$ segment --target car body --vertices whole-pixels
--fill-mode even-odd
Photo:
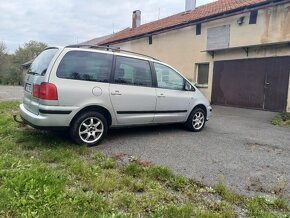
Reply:
[[[212,109],[208,101],[201,92],[175,69],[164,63],[149,57],[116,49],[97,47],[68,46],[66,47],[50,47],[44,50],[33,62],[25,78],[23,102],[20,106],[21,116],[24,121],[34,127],[43,129],[68,128],[73,139],[78,143],[92,145],[98,144],[105,136],[108,128],[125,126],[168,123],[186,123],[191,131],[200,131],[210,116]],[[92,140],[96,135],[101,136],[96,140]],[[197,128],[190,126],[195,124]],[[81,131],[84,134],[82,138]]]

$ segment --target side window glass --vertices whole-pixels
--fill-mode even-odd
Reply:
[[[152,85],[152,78],[150,66],[148,61],[141,60],[132,58],[117,56],[116,59],[116,66],[114,76],[114,81],[115,83],[132,85],[140,86],[144,86],[151,87]]]
[[[71,79],[78,80],[95,81],[100,82],[109,82],[109,77],[111,70],[113,56],[109,54],[98,53],[94,52],[78,51],[70,51],[64,56],[59,65],[56,73],[59,78]]]
[[[179,90],[184,90],[184,78],[182,77],[176,72],[172,69],[164,65],[156,63],[154,63],[155,70],[156,72],[158,88],[163,88]]]

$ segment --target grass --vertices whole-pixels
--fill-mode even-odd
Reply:
[[[242,214],[251,217],[271,217],[290,216],[290,211],[288,202],[279,197],[270,200],[262,197],[256,197],[250,198],[230,192],[222,183],[213,188],[205,186],[191,179],[175,175],[166,167],[149,164],[136,160],[126,163],[114,159],[92,150],[84,146],[77,146],[65,137],[58,136],[52,133],[34,130],[12,121],[12,113],[17,113],[18,102],[1,102],[0,107],[0,217],[125,217],[170,217],[175,218],[198,217],[202,218],[227,217],[235,217]]]
[[[275,125],[282,127],[286,127],[290,128],[290,113],[284,112],[285,113],[280,113],[275,116],[272,120],[272,124]]]

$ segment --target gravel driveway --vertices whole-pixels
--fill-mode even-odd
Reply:
[[[0,86],[0,101],[4,101],[21,100],[23,97],[23,87],[21,86]]]
[[[204,130],[199,133],[192,133],[187,131],[180,125],[120,129],[110,130],[108,137],[98,146],[91,149],[96,150],[100,150],[108,154],[125,154],[134,156],[144,160],[148,160],[158,164],[167,165],[177,173],[193,178],[209,185],[213,185],[220,181],[226,184],[231,190],[247,194],[251,194],[264,193],[268,194],[274,192],[281,193],[290,200],[290,129],[277,127],[270,124],[270,122],[275,113],[269,112],[218,106],[214,106],[214,111],[212,119],[208,122]]]

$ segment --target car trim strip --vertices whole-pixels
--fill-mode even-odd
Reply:
[[[166,111],[117,111],[117,114],[154,114],[169,113],[185,113],[188,111],[186,110],[170,110]]]
[[[40,109],[39,112],[43,114],[69,114],[73,111],[64,111],[50,110],[46,110]]]

